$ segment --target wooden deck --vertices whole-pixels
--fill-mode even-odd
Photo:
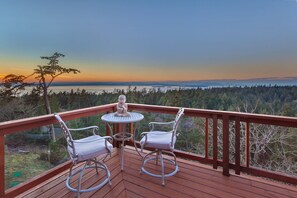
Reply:
[[[283,184],[278,182],[270,181],[252,176],[244,175],[237,176],[232,173],[230,177],[223,176],[221,170],[214,170],[212,167],[188,160],[178,159],[180,170],[177,174],[165,180],[166,186],[162,187],[160,179],[139,173],[139,169],[141,164],[141,159],[132,147],[126,146],[125,151],[125,164],[123,173],[120,170],[120,158],[118,150],[115,148],[111,158],[107,159],[107,165],[111,173],[112,186],[106,185],[97,191],[86,193],[82,193],[80,197],[155,197],[226,197],[230,198],[241,197],[279,197],[283,198],[288,197],[297,197],[297,186]],[[52,197],[56,198],[63,197],[75,197],[75,193],[68,191],[65,187],[65,182],[68,172],[63,172],[25,192],[17,197]],[[86,171],[86,178],[83,182],[83,187],[88,187],[103,179],[95,174],[95,171]],[[153,171],[159,168],[153,163],[149,165],[149,169]],[[171,167],[166,171],[170,171]]]

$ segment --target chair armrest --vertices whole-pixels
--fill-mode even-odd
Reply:
[[[74,129],[70,129],[70,128],[67,130],[72,131],[81,131],[91,129],[93,129],[93,131],[92,131],[94,135],[96,135],[95,132],[95,130],[98,130],[100,128],[97,126],[91,126],[87,127]]]
[[[170,131],[165,131],[162,133],[156,131],[144,132],[141,133],[141,137],[146,136],[148,134],[153,134],[164,135],[168,133],[172,133],[173,131],[174,130]]]
[[[176,121],[171,121],[169,122],[150,122],[149,124],[163,125],[175,124],[173,123]]]
[[[175,121],[172,121],[168,122],[150,122],[149,125],[151,131],[154,130],[155,125],[164,125],[162,126],[167,125],[172,125],[176,122]]]
[[[71,129],[69,128],[70,131],[78,131],[92,129],[97,129],[100,127],[96,126],[88,126],[90,127],[79,128],[75,129]]]

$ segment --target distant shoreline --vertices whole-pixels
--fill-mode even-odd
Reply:
[[[214,88],[239,87],[249,87],[264,86],[268,87],[279,86],[297,86],[297,78],[289,78],[285,79],[269,79],[247,80],[225,80],[191,81],[176,81],[148,82],[55,82],[49,87],[49,91],[53,93],[77,91],[78,90],[84,90],[91,93],[100,94],[104,92],[113,92],[117,90],[124,90],[125,93],[128,89],[133,90],[136,88],[137,91],[147,90],[146,91],[154,90],[158,90],[164,92],[172,90],[185,89],[210,89]],[[34,86],[29,86],[23,91],[21,95],[26,93],[30,93]]]
[[[156,87],[156,88],[165,86],[170,87],[191,87],[195,88],[218,87],[229,87],[252,86],[297,86],[297,78],[291,78],[277,79],[271,78],[273,79],[261,79],[239,80],[214,80],[192,81],[162,81],[156,82],[158,81],[146,82],[55,82],[50,86],[128,86],[134,87],[137,86],[147,86]]]

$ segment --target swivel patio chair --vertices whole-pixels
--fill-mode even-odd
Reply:
[[[150,131],[141,133],[142,138],[140,142],[142,152],[145,147],[156,149],[155,150],[145,155],[143,159],[141,168],[140,173],[144,173],[154,177],[162,178],[162,185],[165,186],[165,177],[174,176],[178,171],[178,166],[174,152],[174,146],[176,141],[177,135],[177,129],[182,117],[184,114],[184,109],[180,108],[178,112],[174,121],[168,122],[149,122]],[[157,166],[160,159],[161,167],[161,174],[155,174],[145,169],[145,165],[152,160],[156,160]],[[175,169],[170,173],[165,174],[164,160],[168,161],[174,165]],[[159,131],[154,129],[156,125],[164,126],[168,126],[173,129],[169,131]],[[171,155],[174,157],[174,160],[167,158],[163,158],[163,153]],[[156,155],[152,154],[156,153]]]
[[[98,135],[94,132],[99,128],[96,126],[92,126],[83,128],[73,129],[69,129],[65,123],[58,114],[55,114],[55,118],[58,120],[62,130],[67,142],[67,150],[69,154],[72,161],[72,164],[70,168],[69,174],[66,181],[66,188],[71,191],[77,193],[77,197],[80,197],[80,193],[87,192],[99,189],[107,183],[111,186],[110,176],[110,172],[107,167],[104,161],[109,154],[110,156],[112,151],[113,145],[110,143],[113,139],[109,136],[102,137]],[[98,168],[104,170],[106,174],[105,179],[101,182],[95,186],[85,189],[81,189],[81,184],[85,169],[95,168],[98,175]],[[73,140],[72,136],[70,131],[78,131],[89,130],[92,129],[93,135],[81,139]],[[76,189],[70,185],[71,179],[74,175],[80,173],[78,180],[78,185]],[[73,170],[73,167],[81,162],[85,162],[83,167],[76,168],[76,170]],[[102,161],[97,160],[97,157],[106,154]]]

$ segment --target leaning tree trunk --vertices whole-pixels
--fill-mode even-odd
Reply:
[[[45,106],[46,112],[47,114],[51,114],[51,109],[49,100],[48,95],[48,91],[46,87],[42,90],[44,90],[44,94],[43,95]],[[56,138],[55,133],[54,126],[52,123],[50,126],[49,124],[51,137],[54,142],[56,142]]]

